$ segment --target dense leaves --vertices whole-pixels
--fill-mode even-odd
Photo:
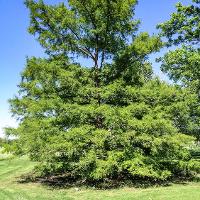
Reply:
[[[198,162],[192,159],[188,149],[194,142],[199,123],[196,112],[197,95],[179,87],[169,85],[157,79],[152,79],[152,69],[148,59],[149,54],[158,51],[163,44],[157,36],[150,36],[146,33],[136,34],[138,21],[133,20],[134,8],[136,1],[111,1],[103,0],[77,1],[69,0],[69,8],[62,4],[55,6],[46,5],[41,1],[25,1],[31,13],[31,24],[29,29],[31,33],[36,34],[39,41],[49,55],[47,59],[35,58],[28,58],[26,67],[22,74],[22,80],[19,86],[19,95],[10,100],[12,114],[19,119],[20,123],[17,129],[11,130],[18,138],[17,146],[20,152],[29,154],[31,158],[40,162],[38,168],[42,175],[53,175],[62,174],[71,178],[89,181],[101,181],[108,178],[113,179],[127,179],[140,178],[159,179],[163,180],[176,175],[189,175],[199,169]],[[71,53],[91,58],[93,62],[93,67],[83,67],[81,62],[74,62]]]
[[[200,54],[199,50],[191,47],[182,46],[184,47],[180,48],[179,48],[173,51],[169,51],[163,58],[162,69],[165,72],[169,74],[169,77],[177,82],[181,82],[184,86],[190,87],[193,91],[198,93],[200,90]]]
[[[183,45],[177,49],[173,51],[169,51],[162,59],[162,70],[168,73],[171,79],[178,81],[188,87],[189,87],[199,95],[200,95],[200,77],[199,73],[200,65],[200,51],[199,47],[200,41],[200,10],[199,6],[200,2],[197,0],[193,0],[193,2],[191,5],[185,6],[179,3],[177,5],[177,12],[173,13],[170,20],[158,25],[161,30],[161,35],[167,38],[167,45]]]
[[[175,45],[180,45],[174,50],[172,50],[166,53],[160,60],[162,63],[161,67],[162,71],[168,74],[170,78],[180,85],[181,85],[190,89],[191,93],[196,93],[200,101],[200,50],[199,46],[200,42],[200,10],[199,6],[200,2],[197,0],[193,0],[191,5],[185,6],[180,3],[176,5],[177,11],[171,15],[171,19],[157,26],[161,29],[161,35],[167,38],[166,46]],[[200,106],[199,101],[197,101],[192,117],[195,118],[197,123],[196,128],[196,135],[199,140],[200,136]]]
[[[64,62],[33,58],[28,60],[28,64],[23,74],[23,81],[20,85],[23,96],[11,100],[12,112],[21,118],[21,123],[17,131],[20,138],[18,147],[22,146],[22,151],[29,154],[32,159],[41,161],[40,169],[46,174],[66,173],[73,177],[90,180],[101,180],[104,178],[115,178],[120,177],[124,178],[137,177],[143,178],[147,177],[155,179],[164,179],[172,175],[183,172],[187,174],[190,168],[196,168],[186,147],[192,144],[193,138],[181,133],[194,134],[196,121],[190,116],[192,109],[195,104],[195,95],[174,86],[170,86],[157,80],[150,81],[141,87],[127,85],[123,80],[117,80],[100,88],[98,93],[101,97],[101,105],[97,104],[96,90],[90,77],[91,69],[84,69],[77,65],[70,65]],[[78,76],[81,74],[85,76]]]
[[[40,44],[46,49],[48,53],[66,53],[70,52],[85,56],[95,60],[99,58],[103,62],[105,58],[107,58],[123,48],[127,42],[127,36],[131,36],[134,37],[134,33],[137,28],[139,21],[132,19],[134,14],[134,7],[137,2],[136,0],[127,0],[123,1],[117,0],[110,0],[112,1],[102,0],[98,1],[94,0],[82,0],[78,1],[74,0],[69,0],[69,9],[63,4],[56,6],[45,5],[42,0],[37,3],[32,0],[27,0],[26,3],[31,12],[31,23],[28,31],[32,34],[37,34]]]

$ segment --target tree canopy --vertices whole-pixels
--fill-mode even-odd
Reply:
[[[162,180],[182,174],[190,175],[199,169],[199,163],[192,158],[188,149],[195,141],[197,126],[196,113],[197,95],[186,88],[182,88],[165,83],[156,78],[152,78],[152,66],[147,57],[152,53],[157,51],[164,45],[159,36],[151,36],[147,33],[137,33],[139,21],[134,19],[135,0],[92,0],[68,1],[69,4],[47,5],[42,1],[27,0],[26,5],[30,11],[30,33],[35,35],[48,54],[48,58],[28,58],[22,75],[22,80],[19,85],[19,95],[10,100],[12,114],[20,120],[19,128],[8,131],[18,136],[18,140],[16,144],[18,151],[30,155],[31,158],[40,162],[38,169],[42,175],[56,175],[61,174],[74,180],[96,182],[111,179],[123,179],[146,178],[153,180]],[[93,63],[92,67],[84,66],[80,58],[77,62],[76,56],[89,58]]]
[[[200,95],[200,47],[199,49],[200,41],[200,7],[199,9],[200,1],[198,0],[193,0],[193,3],[191,5],[185,6],[180,3],[176,4],[177,11],[171,15],[171,19],[165,22],[158,25],[158,27],[161,31],[161,35],[167,38],[166,46],[179,45],[177,49],[169,51],[170,52],[166,53],[162,60],[162,70],[168,74],[170,78],[177,82],[181,82],[185,86],[189,87],[199,95]]]
[[[199,99],[195,107],[195,113],[193,116],[197,122],[196,133],[198,140],[200,137],[200,106],[199,102],[200,98],[200,47],[199,49],[200,41],[200,11],[199,4],[200,6],[200,1],[196,0],[193,0],[191,5],[185,6],[180,3],[176,4],[177,11],[171,15],[171,19],[165,22],[158,25],[158,27],[161,31],[161,35],[167,39],[166,45],[169,46],[173,45],[178,46],[175,50],[171,50],[164,55],[160,60],[162,63],[161,68],[163,72],[167,73],[172,80],[181,85],[190,89],[190,91],[196,93]]]
[[[199,0],[192,0],[191,4],[186,6],[180,3],[176,3],[176,12],[172,13],[171,16],[170,20],[167,21],[158,25],[157,27],[161,29],[162,31],[161,35],[166,37],[168,38],[167,45],[177,45],[181,43],[188,44],[192,45],[199,44],[200,36],[200,30],[199,26],[200,16],[200,10],[199,6],[200,2]]]

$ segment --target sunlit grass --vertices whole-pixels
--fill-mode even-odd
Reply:
[[[23,158],[5,159],[0,161],[0,200],[97,200],[150,200],[200,200],[200,183],[195,183],[175,184],[165,187],[159,187],[143,189],[133,188],[127,187],[115,189],[107,190],[98,190],[94,188],[84,188],[86,187],[76,188],[74,187],[66,189],[57,189],[43,185],[39,183],[18,183],[19,176],[32,170],[34,166],[34,163],[30,161],[25,157],[21,157]]]

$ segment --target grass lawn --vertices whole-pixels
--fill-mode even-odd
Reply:
[[[170,186],[164,187],[160,187],[144,189],[132,188],[127,187],[118,189],[104,190],[89,189],[85,188],[80,188],[77,192],[76,188],[64,189],[53,189],[47,186],[42,185],[38,183],[21,183],[17,182],[18,178],[20,175],[29,171],[33,168],[34,164],[25,158],[15,159],[6,158],[0,160],[0,200],[112,200],[175,200],[200,200],[200,183],[196,183],[174,184]]]

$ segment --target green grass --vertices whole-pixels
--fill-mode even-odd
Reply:
[[[173,184],[173,185],[166,187],[160,187],[144,189],[139,189],[126,187],[118,189],[106,190],[100,190],[84,188],[80,188],[76,192],[76,188],[64,189],[54,189],[43,185],[38,183],[19,183],[18,181],[21,174],[28,172],[33,169],[34,163],[30,162],[27,158],[23,157],[22,158],[6,159],[0,160],[0,200],[200,200],[200,183]]]

